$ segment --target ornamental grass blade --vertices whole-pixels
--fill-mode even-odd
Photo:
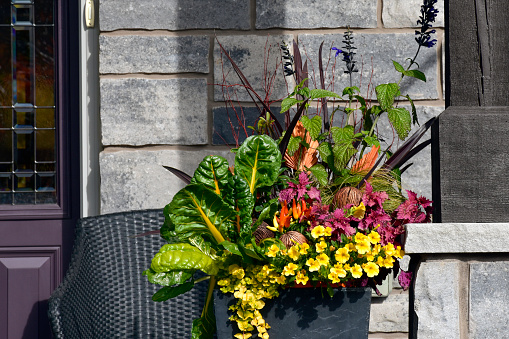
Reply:
[[[323,40],[319,48],[319,68],[320,84],[322,89],[324,90],[326,89],[325,84],[324,73],[322,57],[322,51],[324,42]],[[329,129],[330,125],[328,116],[327,99],[328,98],[320,98],[321,102],[323,115],[324,123],[324,131],[330,130]]]
[[[402,166],[415,155],[420,152],[420,151],[426,147],[431,144],[431,139],[430,139],[423,142],[416,146],[400,161],[396,167],[400,167]]]
[[[384,164],[382,168],[389,171],[401,165],[402,161],[406,161],[410,158],[408,155],[416,144],[433,124],[437,119],[437,117],[434,117],[429,120],[423,125],[410,137],[405,142]],[[412,156],[416,154],[416,151]]]
[[[306,104],[309,100],[307,98],[301,105],[297,111],[297,112],[294,117],[287,130],[279,145],[279,149],[281,153],[281,154],[285,154],[293,131],[302,114],[304,111]]]
[[[270,114],[275,123],[278,130],[281,135],[283,129],[276,117],[272,112],[268,106],[264,101],[253,88],[238,66],[233,60],[228,53],[221,44],[217,38],[215,38],[220,48],[231,64],[240,80],[243,86],[246,90],[251,99],[258,109],[261,115],[263,112],[258,105],[258,102],[263,106],[266,111]],[[254,95],[257,100],[252,96]]]
[[[192,177],[182,171],[172,167],[166,166],[163,165],[163,167],[171,172],[176,176],[182,180],[185,184],[189,184],[191,181]]]

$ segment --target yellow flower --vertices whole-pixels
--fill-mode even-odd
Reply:
[[[343,265],[344,269],[349,271],[351,268],[351,266],[349,264],[345,264]]]
[[[276,278],[276,282],[281,285],[287,284],[286,283],[286,277],[282,275]]]
[[[381,245],[379,244],[377,244],[373,246],[371,251],[373,255],[378,255],[381,249]]]
[[[297,284],[299,284],[306,285],[309,279],[306,275],[306,271],[305,270],[301,270],[301,271],[297,273],[296,280],[295,280]]]
[[[240,339],[247,339],[251,337],[253,335],[250,333],[238,333],[234,335],[235,338]]]
[[[365,254],[369,252],[370,250],[370,246],[369,241],[365,240],[356,243],[356,248],[359,254]]]
[[[351,273],[354,278],[359,278],[361,277],[363,273],[362,272],[362,267],[360,265],[356,264],[355,263],[354,267],[351,267],[350,270]]]
[[[299,246],[297,245],[293,246],[292,246],[288,252],[288,256],[293,260],[296,261],[299,257]]]
[[[349,260],[350,256],[348,253],[348,249],[346,248],[341,248],[336,251],[335,256],[336,261],[342,264],[347,262]]]
[[[244,278],[245,274],[244,269],[239,266],[235,264],[229,266],[229,273],[235,277],[235,278],[240,279]]]
[[[401,249],[401,246],[397,246],[396,250],[395,251],[394,256],[400,259],[402,259],[402,258],[405,254],[404,250]]]
[[[314,228],[313,229],[311,232],[312,237],[316,239],[317,238],[321,237],[325,235],[325,228],[323,226],[319,225]]]
[[[321,243],[316,243],[315,245],[317,254],[318,253],[322,253],[327,248],[327,244],[323,241],[319,242]]]
[[[318,261],[312,258],[310,258],[306,261],[306,265],[309,266],[309,271],[311,272],[318,271],[321,265],[320,264]]]
[[[384,264],[383,266],[387,268],[391,268],[393,267],[393,263],[395,262],[394,258],[390,256],[389,256],[384,260]]]
[[[295,275],[295,270],[298,269],[298,266],[293,263],[289,263],[289,264],[285,266],[283,270],[283,274],[286,276]]]
[[[329,257],[324,253],[317,255],[316,260],[323,266],[327,266],[329,263]]]
[[[376,263],[380,266],[385,267],[384,262],[384,258],[381,256],[380,255],[377,259],[377,262]]]
[[[332,283],[339,283],[340,281],[340,279],[337,273],[338,272],[333,271],[333,269],[332,268],[328,276],[328,279],[331,280]]]
[[[374,256],[373,252],[368,252],[366,255],[366,259],[369,261],[374,261]]]
[[[332,235],[332,229],[329,227],[325,227],[324,232],[324,236],[329,237]]]
[[[369,240],[372,244],[376,244],[380,242],[380,235],[375,231],[371,231],[369,235],[368,236]]]
[[[358,206],[354,207],[351,208],[351,210],[352,214],[355,218],[360,219],[364,218],[366,209],[366,208],[362,201]]]
[[[270,246],[268,252],[267,251],[267,256],[272,257],[276,257],[276,256],[279,251],[279,249],[277,245],[273,244],[274,245]]]
[[[392,243],[388,243],[386,246],[384,246],[385,253],[389,256],[393,256],[395,253],[395,249],[393,244]]]
[[[346,245],[345,244],[345,248],[346,248],[350,251],[354,251],[356,248],[354,243],[350,243]]]
[[[379,274],[379,266],[372,262],[369,262],[365,264],[363,266],[364,271],[366,272],[368,277],[373,277]]]
[[[339,264],[335,264],[333,268],[340,278],[345,278],[347,273],[343,265]]]
[[[361,233],[356,233],[355,237],[354,238],[356,243],[364,241],[369,241],[367,236],[365,234]]]
[[[308,248],[309,250],[309,245],[306,243],[304,243],[299,245],[300,250],[299,253],[303,255],[307,254]]]

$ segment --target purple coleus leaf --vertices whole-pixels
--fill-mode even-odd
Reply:
[[[413,274],[414,273],[401,270],[399,275],[398,278],[399,283],[403,289],[403,290],[407,290],[409,288],[412,281]]]

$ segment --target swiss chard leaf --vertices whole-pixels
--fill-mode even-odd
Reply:
[[[187,292],[193,288],[195,283],[191,282],[187,282],[185,283],[174,287],[168,286],[166,286],[162,288],[155,293],[152,298],[153,301],[160,302],[173,298],[179,295]]]
[[[214,259],[205,254],[192,245],[185,243],[180,243],[178,244],[167,244],[162,247],[152,260],[151,267],[152,270],[157,273],[162,272],[189,270],[200,270],[210,275],[216,275],[219,269]]]
[[[229,175],[231,175],[228,162],[225,158],[218,156],[212,156],[212,155],[204,158],[195,171],[193,178],[191,180],[191,184],[202,184],[212,190],[216,192],[216,194],[221,194],[221,189],[227,184]]]
[[[215,277],[211,277],[209,281],[209,285],[207,293],[207,297],[201,317],[194,320],[193,322],[191,334],[192,334],[192,339],[213,339],[215,330],[216,332],[216,325],[215,318],[213,310],[213,292],[216,282]]]
[[[217,243],[224,241],[223,234],[227,234],[231,227],[236,214],[233,208],[214,192],[202,185],[192,184],[187,186],[177,193],[174,197],[168,208],[168,214],[172,222],[175,226],[175,232],[179,238],[183,239],[195,235],[206,235],[212,238]]]
[[[156,272],[151,269],[143,271],[143,275],[147,276],[149,282],[163,286],[168,286],[179,285],[183,283],[193,276],[194,270],[187,271]]]
[[[231,176],[228,182],[228,188],[225,200],[232,206],[238,214],[235,221],[236,231],[241,233],[250,232],[250,227],[252,223],[252,214],[255,203],[255,199],[252,193],[251,195],[249,184],[242,178],[237,176]]]
[[[258,135],[247,138],[239,148],[235,158],[235,174],[244,179],[249,184],[250,192],[253,194],[258,187],[271,186],[276,181],[281,165],[282,156],[275,141],[267,135]]]

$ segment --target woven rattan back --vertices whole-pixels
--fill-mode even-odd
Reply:
[[[54,291],[49,302],[49,315],[55,338],[189,338],[192,319],[199,317],[205,297],[207,284],[200,284],[191,291],[178,297],[162,303],[152,302],[151,297],[159,287],[149,283],[141,273],[150,266],[151,258],[165,242],[158,235],[154,235],[132,238],[133,235],[159,229],[163,222],[162,210],[146,210],[105,215],[81,219],[78,223],[76,230],[76,238],[70,266],[63,283]]]

